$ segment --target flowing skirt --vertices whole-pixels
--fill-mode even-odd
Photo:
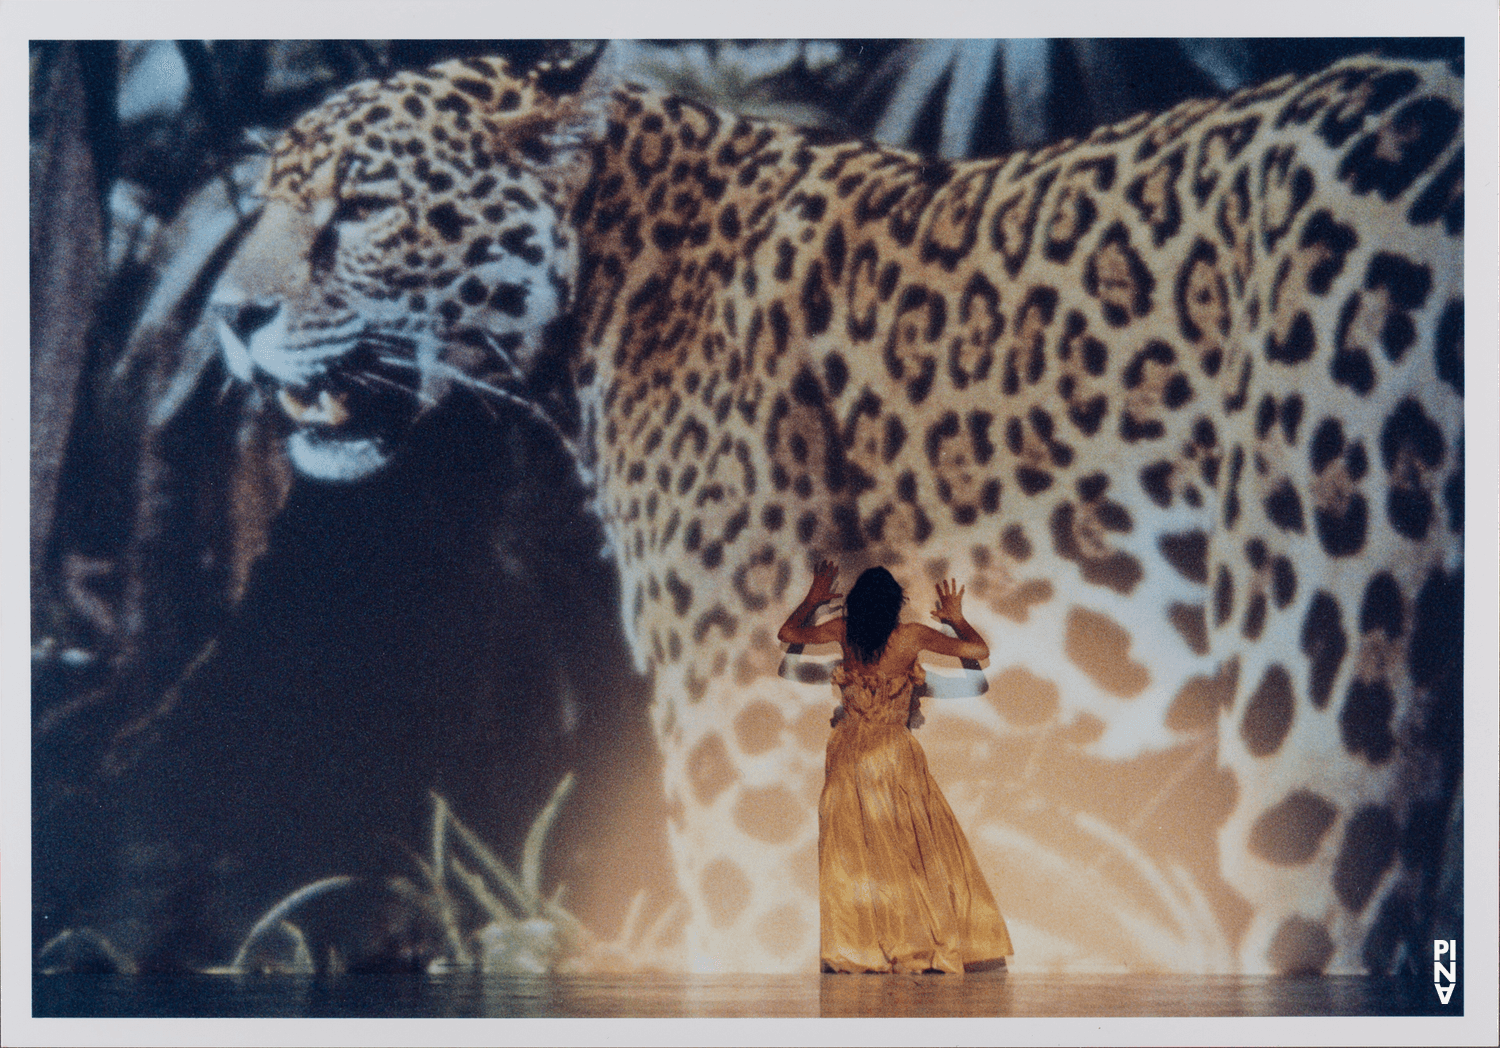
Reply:
[[[923,750],[905,726],[850,717],[838,723],[829,742],[825,761],[825,784],[819,804],[819,846],[822,962],[824,969],[840,972],[962,972],[965,966],[997,961],[1013,952],[1007,928],[955,816],[929,772]]]

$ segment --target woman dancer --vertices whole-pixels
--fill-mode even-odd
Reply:
[[[822,970],[837,972],[951,972],[1002,966],[1012,949],[1007,927],[954,815],[929,772],[923,751],[907,727],[915,689],[925,678],[917,657],[924,650],[978,661],[989,657],[988,645],[961,613],[962,588],[953,581],[938,584],[934,617],[955,629],[955,638],[922,624],[898,622],[904,591],[885,567],[870,568],[861,575],[847,597],[844,616],[813,625],[816,608],[840,595],[831,591],[838,569],[827,560],[817,567],[809,592],[778,633],[783,644],[840,643],[844,661],[831,678],[841,691],[845,716],[836,719],[825,756],[825,783],[818,806]]]

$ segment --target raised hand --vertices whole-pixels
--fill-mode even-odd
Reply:
[[[838,574],[838,567],[827,559],[819,563],[814,573],[814,577],[807,596],[806,602],[815,606],[824,604],[843,595],[833,591],[832,586]]]
[[[936,587],[937,595],[937,602],[932,614],[938,621],[946,623],[956,628],[965,621],[962,609],[962,597],[965,589],[953,579],[938,583]]]

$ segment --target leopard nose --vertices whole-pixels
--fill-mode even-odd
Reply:
[[[252,301],[221,299],[213,302],[214,323],[224,361],[233,376],[244,382],[252,381],[257,367],[250,348],[257,333],[262,331],[280,316],[282,306],[274,300],[256,300]]]
[[[248,302],[233,308],[228,319],[228,325],[233,333],[242,340],[248,341],[254,333],[275,319],[281,308],[279,302]]]

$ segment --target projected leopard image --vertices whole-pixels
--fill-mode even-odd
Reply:
[[[930,41],[863,55],[857,44],[787,45],[783,82],[885,85],[879,127],[820,127],[812,106],[769,112],[699,92],[646,45],[513,46],[385,71],[283,107],[284,120],[176,212],[200,214],[194,277],[169,295],[135,272],[136,328],[112,332],[111,373],[135,375],[134,414],[110,403],[98,378],[71,443],[37,571],[43,691],[37,715],[38,927],[83,929],[37,963],[103,964],[104,945],[136,965],[489,966],[544,971],[818,972],[820,951],[819,813],[834,708],[859,671],[825,619],[778,630],[803,591],[880,566],[922,603],[944,581],[939,604],[960,635],[900,649],[927,690],[913,733],[994,919],[993,941],[915,969],[1009,955],[1010,972],[1391,973],[1424,963],[1461,911],[1464,290],[1462,67],[1439,42],[1392,52],[1320,54],[1316,67],[1220,83],[1192,64],[1162,105],[1139,114],[1090,90],[1109,44],[1060,43],[1029,68],[1020,43]],[[1078,78],[1040,110],[1005,101],[1017,75]],[[114,533],[78,492],[119,471]],[[110,424],[143,435],[119,464],[108,453]],[[66,664],[86,634],[109,667]],[[96,848],[116,872],[78,873]]]

